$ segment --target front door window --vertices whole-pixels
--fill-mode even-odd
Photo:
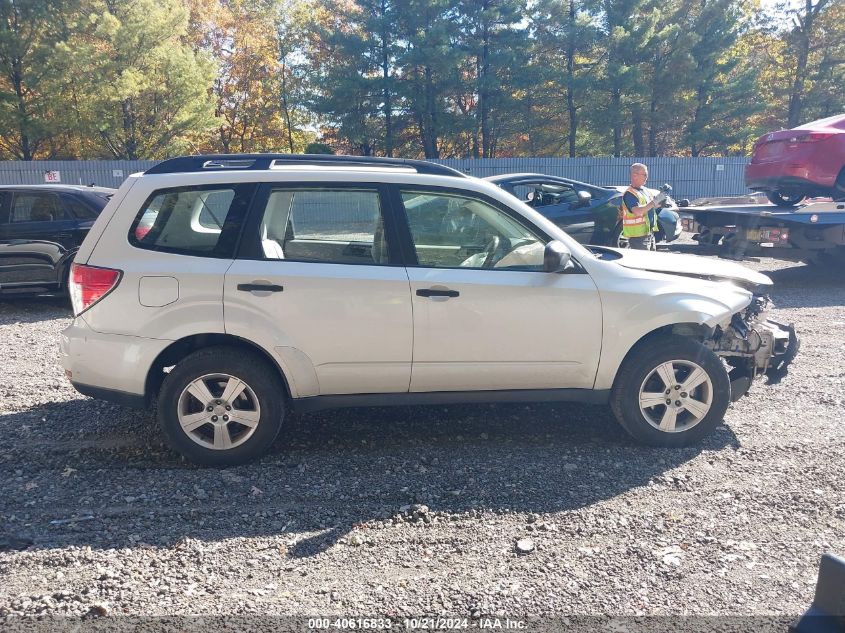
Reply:
[[[402,197],[418,263],[422,267],[524,270],[542,271],[545,242],[510,215],[483,200],[450,194],[404,191]]]

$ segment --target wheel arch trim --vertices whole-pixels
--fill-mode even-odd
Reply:
[[[221,333],[200,333],[183,337],[171,343],[159,353],[148,370],[145,382],[145,398],[148,404],[157,396],[164,378],[164,368],[174,365],[193,352],[209,347],[227,346],[244,348],[255,352],[270,362],[277,371],[283,383],[286,397],[293,398],[299,397],[294,376],[296,369],[292,368],[286,357],[291,355],[285,352],[294,348],[277,348],[272,352],[249,340],[229,334]],[[297,364],[300,368],[304,364],[301,359]],[[310,362],[305,356],[305,363]]]

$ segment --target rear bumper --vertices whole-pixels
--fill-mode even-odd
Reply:
[[[825,192],[834,186],[836,174],[821,172],[813,166],[790,161],[779,161],[770,163],[751,163],[746,166],[745,173],[745,184],[749,189],[764,191],[803,190],[816,191],[821,190]]]
[[[97,399],[115,403],[129,408],[142,409],[147,408],[148,401],[143,394],[135,394],[114,390],[102,388],[71,381],[72,386],[81,394]]]
[[[60,359],[68,378],[76,389],[85,395],[134,406],[145,401],[146,379],[155,359],[172,341],[102,333],[92,330],[82,317],[78,317],[60,334]]]

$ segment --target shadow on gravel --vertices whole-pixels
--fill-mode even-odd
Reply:
[[[833,307],[845,305],[845,285],[843,281],[842,271],[823,266],[799,264],[793,267],[760,271],[772,279],[774,286],[772,293],[776,308],[804,308]]]
[[[188,537],[205,541],[258,536],[283,538],[289,557],[310,557],[328,549],[361,524],[369,522],[449,521],[483,512],[557,514],[553,521],[567,521],[558,513],[572,512],[638,488],[705,451],[739,446],[732,431],[723,425],[698,448],[658,449],[634,445],[620,429],[607,408],[569,404],[491,405],[354,409],[289,418],[271,454],[257,463],[230,469],[194,468],[161,445],[153,415],[81,398],[0,416],[0,476],[5,483],[0,494],[0,543],[33,542],[38,549],[73,545],[112,549],[143,544],[172,548]],[[425,517],[405,506],[426,504]]]
[[[792,267],[769,270],[761,270],[762,273],[768,275],[775,284],[792,287],[834,288],[843,290],[842,277],[842,270],[834,267],[817,265],[802,265],[798,264]]]
[[[17,322],[22,323],[33,323],[60,318],[72,318],[72,313],[70,303],[67,297],[50,295],[38,296],[26,296],[0,295],[0,324]]]

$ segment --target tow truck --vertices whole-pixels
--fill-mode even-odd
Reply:
[[[845,264],[845,200],[833,201],[829,200],[811,201],[792,208],[784,208],[769,204],[748,204],[749,197],[745,196],[737,199],[747,204],[721,204],[712,207],[701,203],[678,207],[684,230],[693,233],[693,238],[705,250],[729,259],[741,260],[747,257],[763,256],[819,264]]]

